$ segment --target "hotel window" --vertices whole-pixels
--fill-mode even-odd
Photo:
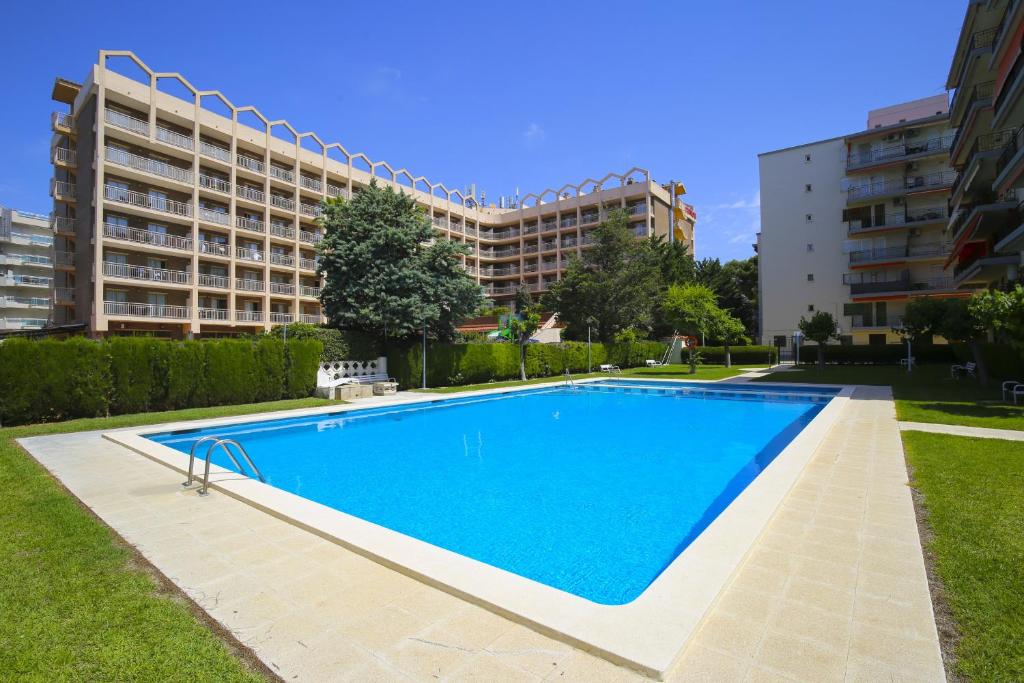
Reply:
[[[805,184],[805,192],[811,192],[812,190],[812,184]]]
[[[812,282],[814,281],[814,277],[813,273],[808,273],[806,278],[808,282]]]
[[[805,214],[805,219],[807,223],[813,222],[813,214],[807,213],[809,214]]]
[[[811,154],[805,154],[804,159],[805,163],[810,163],[811,161]]]
[[[814,252],[814,247],[813,243],[807,243],[806,247],[806,251],[809,252]]]
[[[807,306],[807,311],[810,312],[814,312],[815,308],[813,304],[811,304]]]

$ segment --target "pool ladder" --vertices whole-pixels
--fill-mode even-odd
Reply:
[[[574,380],[567,367],[564,371],[564,376],[567,384],[571,389],[575,391],[576,387]]]
[[[233,439],[226,439],[211,435],[203,437],[194,442],[190,450],[187,480],[181,484],[186,487],[191,486],[194,480],[194,466],[196,449],[200,444],[210,441],[214,442],[208,447],[205,457],[205,466],[202,486],[199,490],[199,495],[207,495],[212,453],[219,447],[226,453],[240,473],[246,476],[250,476],[231,450],[230,446],[234,446],[253,472],[260,481],[265,483],[265,478],[240,443]]]

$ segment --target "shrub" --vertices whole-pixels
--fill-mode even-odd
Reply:
[[[189,407],[201,407],[209,405],[208,386],[206,370],[206,350],[208,343],[192,341],[169,342],[164,350],[167,367],[167,383],[165,404],[168,409],[179,409]]]
[[[0,421],[4,425],[25,423],[42,419],[40,412],[42,391],[41,374],[42,369],[39,362],[38,343],[18,338],[11,338],[0,343]]]
[[[285,396],[293,398],[298,398],[308,396],[312,393],[316,386],[317,373],[323,348],[321,342],[315,339],[289,339],[287,345],[284,368],[285,374]]]
[[[255,361],[254,387],[255,401],[270,401],[280,399],[284,391],[285,369],[285,361],[284,344],[282,340],[269,336],[264,336],[257,341],[254,347]]]
[[[40,402],[36,419],[55,420],[102,416],[107,414],[110,406],[111,384],[109,362],[101,343],[78,337],[62,341],[46,340],[34,343],[38,355],[35,367],[39,369],[38,381],[41,385]]]
[[[141,337],[113,337],[106,342],[106,352],[109,358],[112,386],[110,401],[110,408],[113,413],[132,413],[150,411],[159,398],[154,394],[165,393],[166,375],[159,362],[160,346],[167,343],[157,339]]]
[[[358,331],[344,331],[328,327],[303,323],[295,323],[287,325],[287,338],[299,340],[310,339],[317,340],[323,345],[320,360],[326,362],[341,360],[373,360],[381,355],[375,338],[367,333]],[[272,328],[268,335],[281,339],[284,337],[285,326],[279,325]]]
[[[753,345],[755,346],[730,346],[730,355],[733,364],[748,364],[752,365],[769,363],[769,354],[771,354],[771,363],[777,363],[778,353],[776,348],[769,346]],[[699,348],[702,353],[703,362],[713,364],[725,364],[725,348],[721,346],[703,346]],[[801,361],[811,361],[816,360],[817,349],[806,346],[801,348]],[[828,360],[832,347],[830,346],[826,354],[826,360]],[[804,353],[810,353],[809,359],[804,358]]]
[[[206,346],[206,380],[209,405],[222,405],[254,402],[256,393],[255,375],[256,371],[255,355],[252,342],[230,339],[219,339],[201,342]]]
[[[826,364],[880,364],[896,365],[907,356],[906,344],[864,345],[833,345],[826,346],[825,357]],[[954,357],[952,347],[948,345],[919,344],[912,347],[914,357],[918,363],[935,363],[952,362]],[[816,364],[818,351],[815,345],[802,345],[800,351],[801,364]]]

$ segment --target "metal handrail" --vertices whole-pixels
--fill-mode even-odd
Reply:
[[[564,373],[568,386],[574,390],[576,389],[576,385],[572,376],[568,368],[565,368]]]
[[[218,446],[224,451],[241,474],[250,477],[228,446],[235,446],[250,468],[262,483],[266,481],[261,472],[239,442],[233,439],[226,439],[211,435],[200,438],[194,442],[190,450],[190,456],[187,480],[182,485],[189,488],[195,479],[194,473],[195,450],[202,442],[213,441],[207,450],[204,469],[203,484],[199,491],[199,496],[208,494],[208,488],[211,460],[213,452]]]

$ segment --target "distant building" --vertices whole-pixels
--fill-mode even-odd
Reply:
[[[36,214],[0,207],[0,331],[39,329],[45,327],[50,320],[52,311],[52,291],[54,268],[53,237],[48,217]],[[62,254],[61,267],[68,265]]]

